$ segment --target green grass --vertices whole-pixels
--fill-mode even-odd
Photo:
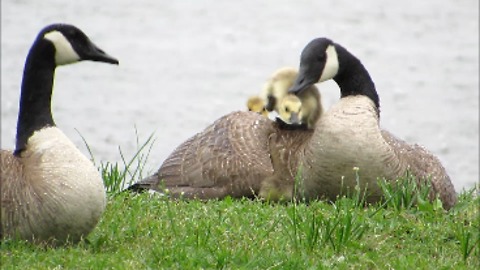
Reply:
[[[6,240],[0,246],[1,269],[475,269],[480,266],[480,226],[479,213],[480,199],[473,190],[461,192],[458,205],[448,212],[444,211],[437,200],[431,202],[426,199],[428,195],[424,188],[416,186],[409,176],[399,185],[380,182],[387,197],[384,202],[365,207],[363,194],[357,188],[352,194],[341,197],[334,203],[319,201],[309,203],[295,202],[283,204],[266,203],[259,200],[238,200],[229,198],[219,201],[174,201],[155,194],[133,194],[118,192],[132,179],[138,178],[147,155],[137,154],[133,159],[123,162],[122,166],[107,163],[99,165],[107,187],[109,200],[105,214],[95,230],[81,244],[55,248],[36,246],[25,242]],[[150,148],[139,144],[139,152],[149,152]]]
[[[417,207],[399,210],[381,206],[356,207],[354,199],[342,198],[333,203],[315,202],[308,204],[269,204],[254,200],[190,201],[173,201],[151,194],[120,194],[110,198],[106,211],[98,227],[80,245],[58,248],[38,247],[27,243],[8,241],[1,245],[2,269],[147,269],[151,268],[180,269],[335,269],[474,269],[479,263],[479,223],[477,210],[479,199],[474,199],[471,194],[463,193],[458,207],[448,213],[441,211],[420,211]]]

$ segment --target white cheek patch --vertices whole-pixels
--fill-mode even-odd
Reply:
[[[44,38],[50,40],[54,45],[56,50],[55,57],[55,61],[57,65],[63,65],[78,62],[80,58],[73,48],[70,43],[61,32],[57,31],[53,31],[44,35]]]
[[[327,48],[326,52],[327,60],[321,76],[318,82],[322,82],[333,78],[337,73],[339,69],[339,67],[338,56],[335,48],[333,45],[329,45]]]

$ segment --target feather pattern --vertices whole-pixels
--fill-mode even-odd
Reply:
[[[93,44],[81,30],[72,25],[62,24],[52,24],[41,30],[29,52],[25,64],[20,101],[20,108],[17,125],[16,151],[0,150],[0,204],[1,208],[0,223],[0,239],[11,238],[53,244],[75,243],[87,235],[96,225],[105,209],[106,197],[102,178],[95,167],[56,126],[51,113],[51,101],[55,69],[59,66],[85,60],[98,61],[107,63],[118,64],[118,60],[110,56]]]
[[[160,182],[168,189],[188,191],[189,197],[196,197],[205,199],[222,198],[228,195],[235,197],[257,194],[262,198],[289,199],[300,196],[307,200],[323,198],[333,200],[347,189],[352,190],[357,184],[358,173],[360,188],[367,189],[367,201],[377,202],[382,196],[379,179],[393,181],[411,171],[419,182],[430,181],[432,187],[431,198],[438,195],[446,209],[450,209],[457,201],[457,196],[448,174],[438,159],[422,146],[407,144],[379,126],[380,108],[379,98],[369,74],[360,61],[341,46],[326,38],[318,38],[310,42],[302,52],[299,73],[288,92],[300,97],[317,82],[333,79],[340,86],[341,99],[320,117],[313,130],[285,130],[257,114],[235,113],[222,117],[204,131],[185,142],[167,159],[156,174],[135,184],[132,189],[148,188],[161,191]],[[189,196],[200,192],[203,196]],[[204,192],[206,188],[216,192]]]

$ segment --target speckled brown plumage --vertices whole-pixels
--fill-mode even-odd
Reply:
[[[176,195],[183,192],[189,197],[210,198],[221,198],[227,195],[235,197],[256,194],[264,198],[277,200],[298,197],[308,200],[325,198],[333,200],[358,184],[362,190],[367,190],[366,198],[370,203],[380,200],[383,194],[378,182],[381,178],[393,181],[405,175],[409,170],[417,177],[417,181],[431,181],[432,189],[431,198],[438,194],[447,210],[456,203],[457,197],[449,176],[437,158],[423,147],[408,144],[379,127],[380,101],[374,84],[363,64],[343,47],[327,38],[317,38],[308,43],[301,54],[299,73],[288,93],[300,96],[316,83],[332,79],[340,86],[341,99],[322,115],[312,131],[293,131],[281,130],[278,126],[255,114],[233,113],[218,120],[211,126],[183,144],[167,159],[156,174],[135,185],[131,189],[148,188],[162,191],[160,184],[163,178],[164,186]]]
[[[270,120],[256,113],[250,112],[236,112],[220,118],[202,132],[189,139],[178,147],[165,161],[157,173],[141,181],[138,186],[155,189],[167,188],[172,196],[182,196],[186,198],[198,198],[202,199],[215,198],[222,198],[228,195],[235,197],[252,197],[258,189],[262,179],[273,172],[268,146],[268,139],[271,133],[276,131]]]
[[[432,199],[437,194],[438,194],[445,207],[449,209],[457,202],[457,196],[450,178],[439,159],[423,146],[416,144],[409,144],[402,140],[397,138],[389,132],[383,130],[382,135],[387,143],[391,145],[397,155],[409,161],[408,163],[409,169],[419,182],[423,180],[431,182],[432,191],[431,194]]]
[[[163,191],[165,187],[172,195],[203,199],[222,198],[228,195],[234,197],[250,197],[255,194],[265,197],[271,195],[273,199],[290,198],[294,197],[295,175],[300,175],[300,181],[296,195],[308,200],[321,198],[334,199],[348,188],[352,190],[356,184],[355,166],[359,168],[360,184],[362,188],[367,188],[369,202],[379,201],[382,194],[377,182],[379,178],[395,179],[404,175],[409,168],[418,177],[432,175],[433,192],[437,192],[448,210],[456,201],[456,195],[449,178],[439,161],[428,151],[415,145],[410,145],[379,128],[377,114],[373,103],[365,96],[343,98],[322,116],[314,131],[304,130],[282,130],[273,122],[257,114],[245,112],[236,112],[223,117],[210,126],[181,145],[165,160],[158,172],[134,185],[134,189],[150,189]]]

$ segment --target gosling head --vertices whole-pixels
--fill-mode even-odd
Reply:
[[[279,106],[279,118],[284,122],[290,125],[299,125],[303,124],[302,121],[303,117],[302,102],[298,96],[291,94],[289,94],[281,99]]]
[[[50,50],[54,54],[56,66],[64,65],[86,60],[102,62],[114,64],[119,64],[118,60],[107,54],[93,43],[82,31],[73,25],[63,24],[53,24],[44,28],[38,35],[32,48],[36,48],[39,50]]]
[[[263,99],[258,96],[251,96],[247,101],[247,107],[249,111],[252,111],[260,114],[263,116],[268,117],[268,113],[265,108],[265,105]]]

